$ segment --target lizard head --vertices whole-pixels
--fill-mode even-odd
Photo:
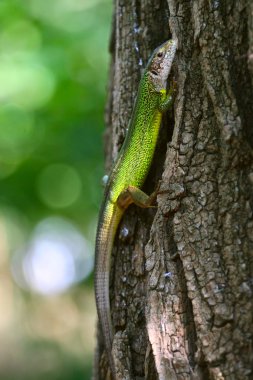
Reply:
[[[177,42],[174,40],[168,40],[156,49],[153,53],[148,62],[146,72],[149,78],[151,84],[155,91],[159,92],[162,90],[166,89],[167,84],[167,80],[169,75],[177,47]]]

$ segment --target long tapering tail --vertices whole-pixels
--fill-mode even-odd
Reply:
[[[105,347],[108,357],[111,370],[114,375],[115,373],[115,367],[111,351],[112,349],[113,334],[110,309],[109,284],[109,278],[111,259],[110,261],[115,234],[119,223],[123,213],[121,209],[110,201],[106,202],[101,210],[97,232],[95,258],[95,289],[96,303],[99,321],[104,341]]]

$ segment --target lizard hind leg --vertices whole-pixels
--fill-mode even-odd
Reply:
[[[148,195],[140,189],[134,186],[130,185],[118,196],[117,203],[120,208],[125,209],[131,204],[133,203],[140,207],[144,208],[155,207],[153,204],[156,199],[158,192],[159,189],[155,190],[150,196]]]

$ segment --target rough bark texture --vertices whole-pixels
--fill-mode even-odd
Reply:
[[[153,49],[172,35],[178,39],[179,47],[174,68],[174,76],[177,82],[177,91],[173,113],[165,116],[153,165],[145,185],[145,191],[150,194],[159,178],[163,179],[162,187],[169,192],[158,196],[158,209],[146,210],[130,207],[121,223],[116,241],[111,274],[111,301],[115,336],[113,349],[116,360],[119,379],[169,380],[174,379],[253,379],[252,337],[253,333],[253,162],[252,157],[253,135],[253,3],[245,0],[198,0],[192,1],[166,0],[115,0],[114,32],[111,43],[112,61],[110,84],[110,96],[106,114],[107,128],[107,169],[115,157],[122,143],[131,113],[142,68]],[[107,363],[102,342],[99,342],[95,366],[95,380],[106,379]]]

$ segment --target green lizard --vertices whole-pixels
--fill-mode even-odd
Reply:
[[[162,113],[168,109],[172,101],[172,91],[166,92],[167,82],[177,47],[176,41],[169,40],[156,49],[153,53],[146,67],[139,85],[138,92],[127,135],[112,170],[106,185],[104,198],[100,212],[97,230],[95,256],[95,290],[97,310],[102,333],[112,375],[116,378],[114,361],[111,351],[113,338],[113,334],[110,311],[109,286],[110,258],[115,235],[123,213],[130,204],[134,203],[141,207],[149,207],[155,197],[149,196],[140,190],[148,173],[152,160],[158,136]]]

